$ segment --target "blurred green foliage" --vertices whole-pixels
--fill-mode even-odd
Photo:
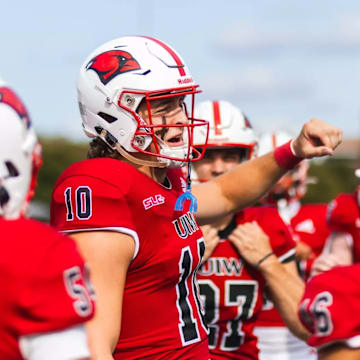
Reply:
[[[72,163],[86,159],[88,144],[86,143],[79,143],[71,142],[62,138],[45,138],[43,137],[39,139],[43,150],[43,164],[40,170],[38,178],[38,185],[36,189],[36,195],[34,200],[37,201],[49,204],[50,202],[52,190],[59,175]]]
[[[317,183],[313,184],[309,184],[307,193],[302,202],[305,203],[327,203],[336,197],[341,192],[346,192],[348,193],[353,192],[360,183],[360,179],[354,176],[354,170],[360,167],[360,159],[344,159],[333,157],[335,158],[328,158],[323,161],[312,161],[308,176],[310,179],[314,179]]]
[[[352,192],[360,182],[360,180],[354,176],[354,169],[360,166],[360,155],[358,159],[349,160],[336,158],[328,158],[324,160],[312,162],[309,173],[309,177],[316,180],[316,184],[309,184],[307,194],[302,202],[309,202],[314,203],[318,202],[327,203],[335,197],[341,192]],[[53,187],[58,177],[66,167],[75,162],[86,159],[86,155],[88,147],[88,143],[79,143],[71,142],[62,138],[46,138],[42,137],[40,141],[43,147],[43,158],[44,164],[40,170],[35,200],[44,203],[49,204]]]

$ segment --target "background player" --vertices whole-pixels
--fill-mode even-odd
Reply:
[[[326,212],[327,204],[302,204],[301,200],[307,191],[307,174],[309,167],[309,162],[305,160],[283,176],[273,188],[267,194],[262,201],[269,206],[275,206],[282,218],[290,227],[296,243],[296,255],[299,273],[306,280],[309,276],[311,267],[315,258],[320,254],[330,233],[326,223]],[[291,333],[283,321],[279,313],[274,307],[271,301],[267,301],[262,311],[259,315],[255,331],[259,338],[260,357],[262,360],[281,359],[307,360],[316,358],[315,350],[310,348]],[[278,145],[286,143],[292,137],[286,132],[280,131],[262,135],[260,139],[259,151],[260,155],[273,151]]]
[[[318,348],[318,360],[354,360],[360,358],[360,323],[358,315],[360,292],[360,264],[349,266],[338,266],[328,271],[313,277],[306,285],[306,289],[299,307],[299,318],[312,334],[308,341],[308,345]]]
[[[327,204],[314,204],[302,203],[302,199],[306,194],[309,181],[308,173],[310,165],[309,161],[305,160],[283,176],[264,198],[264,203],[268,205],[276,205],[281,216],[286,223],[290,225],[296,242],[296,257],[300,274],[305,280],[309,277],[312,264],[315,258],[319,256],[330,233],[326,220]],[[263,134],[260,139],[259,144],[259,156],[263,155],[274,150],[278,146],[284,144],[293,137],[288,133],[283,131],[277,131],[279,132]]]
[[[312,269],[312,276],[338,265],[347,265],[360,262],[360,186],[358,186],[354,193],[350,194],[343,193],[338,195],[329,205],[327,211],[327,219],[329,227],[332,231],[325,248],[321,255],[314,263]]]
[[[272,249],[281,262],[286,263],[284,267],[294,276],[294,282],[299,281],[295,264],[295,244],[287,227],[279,216],[276,207],[251,207],[221,218],[210,225],[203,227],[205,242],[208,246],[206,253],[210,256],[199,270],[198,275],[200,294],[204,298],[205,308],[205,317],[210,328],[209,345],[212,360],[225,358],[240,359],[246,358],[258,359],[257,339],[253,332],[257,315],[263,305],[264,279],[259,270],[254,268],[244,261],[232,242],[228,239],[240,224],[256,221],[269,237]],[[199,104],[196,108],[196,116],[208,120],[210,127],[207,149],[203,159],[194,164],[195,175],[199,182],[208,181],[229,171],[240,163],[248,160],[256,156],[258,143],[256,135],[245,115],[227,101],[206,101]],[[297,322],[291,322],[290,326],[301,336],[307,337],[302,328]],[[201,137],[195,139],[195,146],[203,142]],[[286,319],[294,319],[293,314],[286,314]]]
[[[202,235],[191,211],[177,203],[177,198],[190,197],[179,169],[184,163],[200,158],[200,154],[193,155],[193,128],[207,125],[193,119],[193,102],[186,108],[186,94],[193,100],[198,88],[181,58],[171,47],[156,39],[135,36],[119,38],[104,44],[90,54],[81,68],[78,85],[79,103],[85,132],[95,139],[88,154],[93,158],[70,166],[58,179],[53,194],[51,213],[51,223],[61,230],[71,232],[92,269],[92,277],[98,298],[97,315],[89,327],[96,355],[102,359],[127,359],[144,357],[154,358],[208,359],[207,335],[201,314],[195,279],[196,270],[200,264],[204,249]],[[274,153],[239,166],[230,173],[209,182],[194,187],[193,192],[198,200],[197,219],[200,224],[209,223],[254,201],[301,158],[331,154],[341,139],[341,131],[319,120],[313,120],[304,125],[300,134],[292,143],[280,148]],[[196,211],[194,202],[190,210]]]
[[[48,359],[57,360],[86,359],[90,356],[83,322],[93,317],[94,303],[87,288],[84,263],[77,250],[74,241],[57,233],[46,225],[24,217],[29,202],[34,193],[37,172],[41,162],[41,150],[25,106],[11,88],[0,79],[0,222],[1,242],[0,265],[0,288],[2,289],[0,297],[0,358],[8,360],[43,360]]]

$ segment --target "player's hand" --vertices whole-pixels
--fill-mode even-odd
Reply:
[[[229,239],[235,247],[243,258],[252,265],[256,265],[263,257],[272,252],[268,236],[264,233],[260,226],[254,221],[240,225],[239,224],[229,237]]]
[[[343,265],[344,265],[342,261],[334,254],[323,254],[318,257],[315,260],[311,268],[311,276],[314,276],[326,271],[327,271],[336,266]]]
[[[205,251],[204,255],[202,259],[202,263],[206,262],[213,252],[218,244],[220,239],[218,235],[218,230],[213,227],[210,225],[206,225],[201,227],[201,229],[203,233],[205,244]]]
[[[318,119],[313,119],[306,123],[305,123],[299,135],[292,143],[292,148],[295,153],[295,155],[301,158],[308,158],[319,157],[328,155],[332,155],[337,146],[342,142],[342,131],[336,127]]]
[[[315,256],[312,250],[308,245],[303,242],[299,241],[296,245],[295,251],[296,257],[297,260],[300,261],[307,260]]]

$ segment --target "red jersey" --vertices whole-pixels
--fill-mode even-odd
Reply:
[[[295,240],[300,241],[308,245],[312,250],[315,256],[305,261],[300,261],[299,268],[302,278],[308,279],[310,275],[311,267],[315,258],[320,255],[327,239],[330,234],[330,230],[328,226],[326,218],[327,210],[327,204],[303,204],[300,208],[296,215],[291,218],[291,226],[295,235]]]
[[[359,316],[360,298],[360,264],[355,265],[347,266],[335,267],[328,271],[314,277],[307,283],[305,292],[299,306],[299,316],[301,321],[304,325],[312,334],[308,341],[308,344],[315,347],[323,347],[340,341],[347,344],[349,347],[360,348],[360,320]]]
[[[316,256],[320,255],[321,252],[330,233],[326,220],[326,214],[327,204],[311,204],[301,205],[300,202],[296,202],[297,207],[290,208],[287,218],[290,219],[291,231],[295,241],[301,241],[308,245],[314,253],[315,257],[301,262],[299,265],[300,274],[304,279],[309,277],[312,264]],[[282,327],[286,326],[278,311],[269,300],[266,305],[266,306],[260,314],[256,326],[267,327],[281,326]]]
[[[167,186],[159,184],[132,166],[119,160],[108,158],[97,158],[76,163],[69,167],[59,178],[54,188],[51,206],[51,223],[61,231],[89,231],[104,230],[115,231],[130,235],[135,241],[135,253],[128,270],[124,292],[121,331],[114,355],[114,359],[166,359],[209,359],[207,333],[201,311],[195,275],[205,249],[202,233],[191,213],[185,210],[181,212],[174,211],[175,202],[186,186],[180,170],[168,170]]]
[[[294,259],[295,249],[295,244],[286,225],[282,221],[276,209],[272,207],[252,207],[239,212],[226,229],[219,232],[221,240],[211,256],[199,270],[198,279],[201,295],[205,302],[205,315],[210,329],[209,346],[212,359],[258,359],[257,337],[253,334],[253,330],[258,312],[262,309],[263,302],[264,280],[260,272],[242,260],[237,251],[227,239],[237,225],[256,220],[265,233],[269,236],[272,247],[279,260],[284,262]]]
[[[329,204],[328,211],[328,220],[329,226],[333,231],[349,233],[353,239],[353,252],[354,262],[360,262],[360,208],[359,210],[360,202],[360,186],[353,194],[341,194],[334,200]]]
[[[62,330],[84,322],[92,317],[94,309],[94,303],[88,290],[86,281],[87,277],[84,271],[84,263],[72,240],[56,232],[47,225],[31,220],[22,218],[17,220],[8,220],[0,219],[1,244],[0,261],[0,287],[2,291],[0,297],[0,359],[17,360],[23,359],[19,343],[22,337],[36,334]]]

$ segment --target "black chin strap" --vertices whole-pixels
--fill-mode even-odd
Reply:
[[[10,199],[9,193],[8,192],[4,186],[1,186],[0,189],[0,206],[2,207],[7,204]]]

